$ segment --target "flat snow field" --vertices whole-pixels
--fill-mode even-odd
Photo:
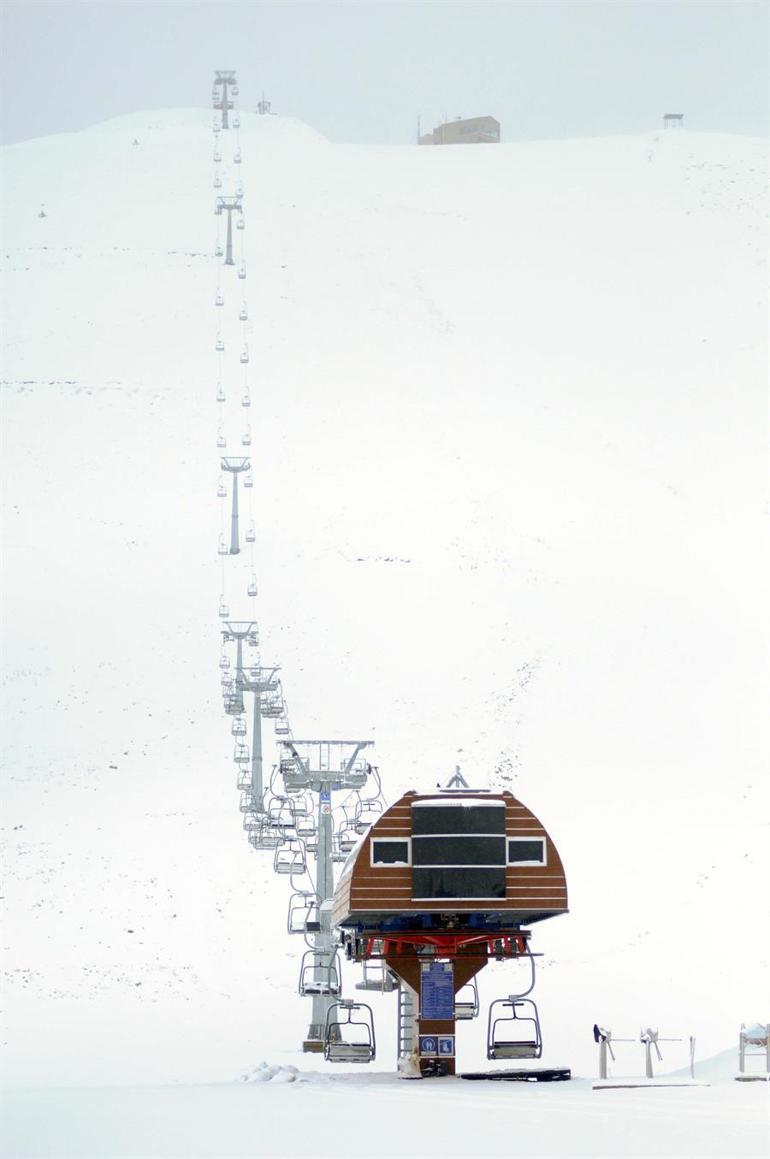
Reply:
[[[583,1157],[764,1156],[768,1154],[768,1084],[721,1083],[697,1088],[593,1091],[590,1079],[536,1086],[513,1083],[473,1083],[457,1078],[410,1083],[389,1075],[342,1075],[331,1077],[300,1072],[292,1082],[250,1084],[29,1090],[5,1093],[3,1155],[53,1157],[138,1157],[333,1156],[462,1156],[568,1156]]]

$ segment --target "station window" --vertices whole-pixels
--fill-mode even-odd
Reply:
[[[546,859],[545,838],[508,838],[508,856],[507,860],[509,865],[546,865]]]
[[[505,867],[481,867],[463,868],[443,867],[416,867],[413,871],[412,899],[445,899],[505,898]]]
[[[371,843],[371,864],[375,866],[402,865],[411,865],[410,850],[410,840],[406,838],[372,838]]]

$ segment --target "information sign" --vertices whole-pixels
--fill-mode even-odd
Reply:
[[[436,1036],[426,1035],[419,1035],[419,1048],[421,1057],[436,1057],[438,1049],[438,1041]]]
[[[432,961],[421,963],[420,1017],[431,1020],[454,1020],[454,983],[453,964],[449,962]]]
[[[320,790],[320,810],[322,815],[329,815],[331,812],[331,793],[329,789]]]
[[[438,1036],[438,1056],[454,1057],[455,1053],[455,1035],[448,1035],[446,1036]]]

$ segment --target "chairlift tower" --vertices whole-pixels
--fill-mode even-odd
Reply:
[[[222,112],[222,128],[226,130],[229,126],[228,111],[234,109],[234,102],[228,97],[228,87],[234,95],[237,91],[237,84],[235,70],[215,70],[213,108]]]
[[[316,951],[330,956],[334,954],[331,920],[331,903],[334,893],[332,846],[332,791],[359,790],[366,783],[371,767],[359,754],[374,742],[363,740],[283,740],[280,766],[287,791],[310,790],[318,795],[318,827],[316,863],[316,891],[319,906],[320,930],[314,936],[314,947]],[[312,999],[313,1004],[310,1024],[302,1051],[321,1053],[324,1049],[327,1012],[339,995],[315,993]],[[320,991],[323,972],[322,967],[316,966],[315,975]]]
[[[251,778],[251,794],[254,812],[263,812],[264,803],[262,737],[262,717],[263,697],[277,690],[279,686],[279,666],[244,668],[242,661],[242,641],[250,634],[246,631],[245,638],[243,634],[233,635],[237,642],[236,677],[236,686],[242,691],[252,692],[254,696],[253,715]],[[257,629],[256,624],[248,626]]]
[[[231,517],[231,532],[229,554],[236,555],[240,553],[239,536],[238,484],[238,474],[250,470],[251,465],[249,458],[236,458],[222,457],[221,462],[221,468],[223,472],[227,472],[233,474],[233,483]]]
[[[224,264],[234,266],[232,246],[232,215],[235,210],[242,214],[242,195],[238,194],[234,196],[218,196],[215,211],[219,217],[223,212],[227,212],[227,229],[225,259]]]

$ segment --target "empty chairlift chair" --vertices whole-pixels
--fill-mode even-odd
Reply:
[[[514,1059],[539,1059],[542,1054],[542,1039],[537,1008],[533,1000],[512,995],[507,998],[493,1001],[490,1007],[488,1027],[487,1056],[489,1060]]]
[[[382,801],[376,799],[371,800],[362,800],[357,811],[355,826],[356,830],[359,835],[365,833],[369,827],[378,821],[383,811]]]
[[[320,921],[318,897],[313,891],[297,891],[291,895],[289,902],[287,928],[289,934],[303,934],[320,932]]]
[[[359,990],[386,993],[392,992],[398,988],[398,978],[389,969],[384,961],[376,961],[363,959],[363,976],[361,980],[355,983],[355,988]]]
[[[303,817],[298,815],[296,818],[296,830],[297,836],[303,839],[306,843],[306,850],[313,853],[317,848],[317,836],[316,823],[314,818],[310,816]],[[312,844],[307,844],[309,840]]]
[[[348,854],[355,848],[359,840],[359,835],[356,829],[344,823],[339,829],[338,839],[338,843],[341,853]]]
[[[270,801],[267,812],[267,822],[270,827],[277,830],[293,829],[295,825],[295,817],[293,803],[288,797],[276,796]]]
[[[319,995],[337,997],[341,994],[341,978],[339,957],[336,951],[310,949],[304,953],[301,962],[299,985],[299,994],[303,997]]]
[[[327,1011],[324,1038],[324,1059],[329,1062],[350,1063],[369,1063],[375,1059],[376,1053],[373,1014],[371,1009],[368,1005],[350,1000],[342,1000],[331,1005]]]
[[[288,838],[284,843],[276,848],[273,867],[275,872],[279,874],[299,874],[304,872],[307,867],[307,862],[304,843],[298,838]]]
[[[478,1017],[480,1007],[478,989],[476,979],[472,979],[462,987],[455,996],[455,1020],[468,1020]]]

